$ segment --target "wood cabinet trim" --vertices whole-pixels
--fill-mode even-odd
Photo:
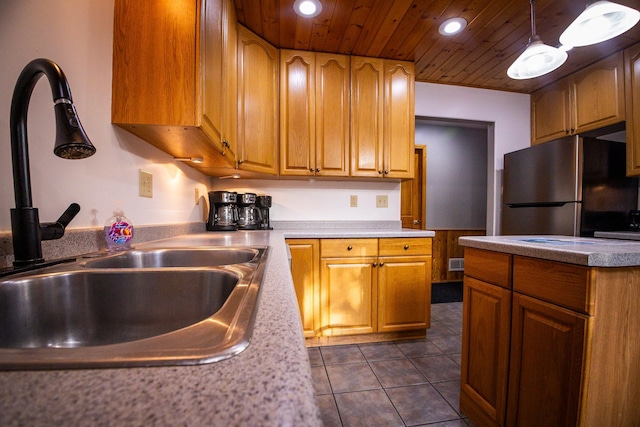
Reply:
[[[529,295],[554,304],[574,310],[580,313],[592,314],[594,302],[593,298],[591,272],[591,268],[576,265],[519,256],[514,256],[513,267],[513,290]]]
[[[512,287],[512,265],[513,255],[509,254],[472,248],[465,248],[464,252],[465,264],[465,275],[509,289]]]

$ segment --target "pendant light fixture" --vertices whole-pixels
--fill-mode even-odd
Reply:
[[[507,74],[510,78],[519,80],[533,78],[546,74],[560,67],[566,60],[568,56],[566,52],[554,47],[544,44],[536,33],[535,28],[535,19],[534,0],[530,0],[531,10],[531,17],[532,35],[525,50],[507,70]]]
[[[605,0],[589,1],[585,9],[569,26],[562,34],[559,39],[562,44],[566,46],[577,47],[590,45],[611,39],[627,31],[637,24],[640,20],[640,12],[635,9]]]

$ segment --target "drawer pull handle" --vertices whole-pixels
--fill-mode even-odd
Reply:
[[[351,251],[353,248],[350,244],[347,248],[348,251]]]
[[[409,249],[409,245],[404,245],[404,250],[408,250]]]

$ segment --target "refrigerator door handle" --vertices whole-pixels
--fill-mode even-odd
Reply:
[[[542,207],[560,207],[565,205],[568,203],[575,203],[573,202],[546,202],[544,203],[524,203],[510,204],[506,204],[507,207],[512,208],[521,208]]]

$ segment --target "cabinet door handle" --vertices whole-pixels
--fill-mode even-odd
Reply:
[[[371,265],[375,268],[375,266],[376,268],[378,264],[375,262]]]
[[[381,175],[384,173],[382,172],[384,171],[380,170],[377,172]]]
[[[348,251],[351,251],[353,248],[350,244],[347,248]]]
[[[320,168],[316,168],[315,172],[316,170],[316,172],[320,172]]]
[[[408,250],[409,249],[409,245],[407,244],[408,245],[404,245],[404,250]]]
[[[386,169],[384,172],[385,175],[388,175],[389,173],[388,169],[387,171]]]
[[[382,267],[384,266],[384,263],[382,262],[380,262],[379,266]]]

